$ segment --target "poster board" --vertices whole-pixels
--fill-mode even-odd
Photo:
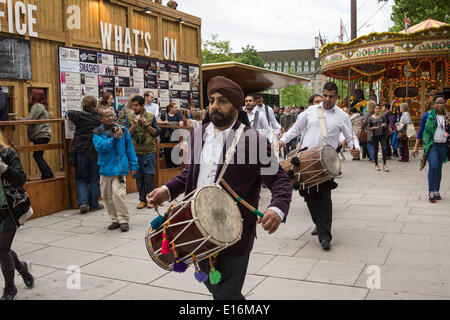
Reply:
[[[191,104],[200,109],[200,69],[198,65],[194,65],[135,56],[108,53],[74,48],[58,47],[61,108],[62,117],[65,117],[68,110],[82,110],[81,103],[84,96],[93,96],[97,98],[104,92],[111,92],[114,97],[114,108],[119,111],[128,101],[129,95],[134,94],[143,95],[145,91],[152,91],[155,97],[155,101],[161,108],[165,108],[170,102],[174,102],[180,107],[187,107]]]

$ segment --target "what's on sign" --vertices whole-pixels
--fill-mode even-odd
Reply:
[[[113,50],[117,52],[128,54],[139,54],[139,48],[141,43],[143,43],[145,56],[150,57],[151,53],[151,47],[150,43],[151,37],[151,32],[136,29],[124,28],[121,26],[100,21],[100,25],[102,42],[102,48],[109,51]],[[177,61],[177,40],[164,37],[163,41],[164,55],[165,60]]]
[[[30,37],[38,37],[38,34],[35,30],[36,24],[36,19],[35,15],[37,10],[37,5],[27,4],[21,1],[16,1],[13,6],[12,0],[0,0],[0,4],[6,4],[6,11],[0,11],[0,32],[16,33],[20,35],[27,35],[27,31]],[[2,30],[1,25],[1,20],[6,18],[8,26],[6,30]]]

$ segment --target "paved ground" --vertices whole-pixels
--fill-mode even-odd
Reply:
[[[402,164],[395,160],[389,161],[391,172],[375,172],[372,163],[365,161],[357,162],[348,160],[343,162],[343,175],[337,180],[339,187],[333,194],[334,213],[332,251],[323,252],[316,237],[310,236],[313,226],[303,199],[295,193],[286,225],[270,236],[258,225],[258,235],[252,255],[243,292],[249,300],[270,299],[450,299],[450,165],[444,165],[444,177],[441,192],[444,200],[436,204],[428,204],[426,170],[418,172],[418,160]],[[131,229],[128,233],[107,230],[109,219],[105,210],[80,216],[74,209],[27,222],[19,231],[13,246],[21,258],[32,263],[32,272],[38,278],[33,290],[26,289],[20,278],[18,299],[212,299],[205,287],[194,279],[192,269],[183,274],[169,273],[158,267],[148,256],[143,240],[149,223],[156,215],[152,210],[136,210],[137,194],[129,195],[127,201],[132,214]],[[67,289],[77,285],[67,268],[74,265],[81,267],[81,289]],[[268,204],[270,192],[263,190],[260,208]],[[379,279],[380,289],[369,289],[368,284],[376,285],[377,269],[381,272]]]

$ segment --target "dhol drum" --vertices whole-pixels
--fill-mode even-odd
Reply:
[[[337,177],[341,172],[341,165],[338,154],[334,148],[328,145],[324,145],[322,146],[305,150],[293,156],[282,162],[281,166],[288,174],[295,188],[307,189]]]
[[[193,258],[198,262],[227,248],[240,240],[243,228],[243,220],[237,205],[231,196],[217,185],[199,187],[169,210],[165,223],[157,230],[153,230],[150,226],[145,239],[148,252],[155,263],[165,270],[173,271],[176,257],[187,265],[193,264]],[[165,237],[170,243],[170,253],[162,255],[162,245]]]

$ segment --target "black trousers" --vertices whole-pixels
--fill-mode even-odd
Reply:
[[[149,174],[145,174],[143,177],[139,178],[136,179],[136,182],[139,194],[139,198],[141,202],[147,202],[146,197],[146,195],[152,191],[153,191],[154,187],[154,175]]]
[[[374,149],[374,159],[375,165],[378,165],[378,157],[379,145],[380,143],[382,147],[382,151],[383,165],[387,164],[386,163],[387,155],[386,142],[386,138],[384,135],[378,136],[374,136],[376,135],[372,136],[372,142]]]
[[[246,300],[241,291],[243,287],[247,270],[250,255],[236,257],[224,256],[219,254],[214,264],[216,270],[217,270],[222,274],[221,280],[218,284],[212,285],[209,280],[205,281],[205,285],[213,296],[214,300]],[[209,258],[199,262],[199,266],[202,271],[209,274],[210,269]]]
[[[318,235],[319,241],[326,240],[331,241],[332,239],[331,231],[332,223],[332,209],[331,190],[336,187],[333,184],[337,186],[333,181],[329,181],[319,185],[319,188],[313,187],[308,190],[300,190],[300,195],[304,198],[310,212],[312,219],[318,230]]]

